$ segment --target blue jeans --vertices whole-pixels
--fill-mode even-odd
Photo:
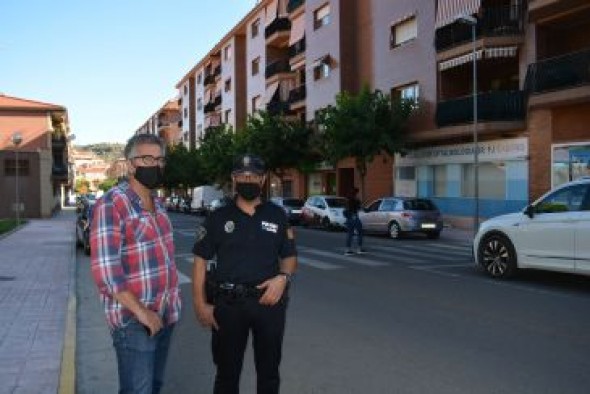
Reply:
[[[158,394],[162,386],[165,367],[172,332],[175,325],[170,325],[164,328],[153,337],[149,337],[144,326],[135,320],[131,320],[127,326],[118,328],[111,332],[118,362],[119,388],[119,394],[131,393],[136,394]]]
[[[362,223],[357,215],[354,214],[347,218],[346,224],[347,230],[346,246],[349,250],[352,245],[352,240],[356,232],[358,244],[358,248],[362,248],[363,240],[363,230]]]

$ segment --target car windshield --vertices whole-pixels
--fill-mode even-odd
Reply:
[[[426,211],[435,210],[437,209],[433,202],[429,200],[423,199],[417,199],[413,200],[407,200],[403,202],[404,211],[405,210],[422,211]]]
[[[299,208],[301,208],[304,204],[304,203],[301,199],[291,198],[287,198],[283,200],[283,205],[290,207]]]
[[[329,207],[334,208],[346,208],[347,206],[347,200],[344,198],[326,198],[325,200]]]

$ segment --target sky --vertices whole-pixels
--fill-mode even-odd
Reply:
[[[175,86],[197,62],[255,6],[255,0],[0,0],[0,93],[10,96],[46,102],[67,107],[72,133],[76,135],[74,145],[82,145],[101,142],[124,142],[154,113],[168,100],[176,97],[177,93]]]

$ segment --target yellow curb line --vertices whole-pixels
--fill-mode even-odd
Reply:
[[[62,354],[61,367],[58,394],[76,394],[76,369],[75,365],[76,345],[76,309],[77,305],[76,292],[76,246],[75,241],[72,244],[72,257],[70,261],[70,280],[66,321],[66,326]]]

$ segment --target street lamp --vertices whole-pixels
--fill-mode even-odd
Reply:
[[[15,157],[16,161],[15,166],[15,197],[16,225],[18,226],[20,223],[20,210],[19,187],[19,167],[18,148],[22,141],[23,140],[22,133],[18,132],[14,132],[12,135],[11,140],[15,148]]]
[[[474,204],[475,202],[473,225],[474,234],[477,233],[479,225],[479,160],[478,127],[478,115],[477,82],[477,68],[476,45],[476,29],[478,20],[474,16],[468,15],[462,15],[454,19],[458,22],[471,26],[472,36],[472,61],[473,69],[472,73],[473,83],[472,82],[473,88],[472,98],[473,106],[473,140],[474,162]]]

